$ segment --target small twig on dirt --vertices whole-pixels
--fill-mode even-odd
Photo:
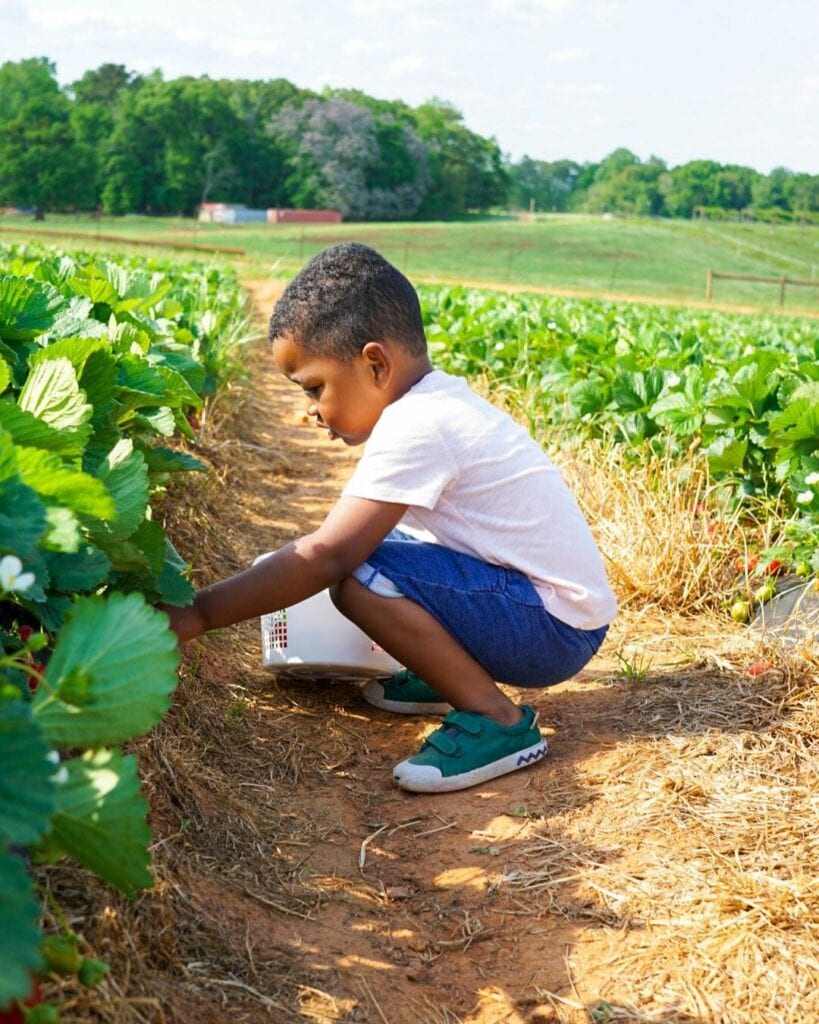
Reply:
[[[363,869],[366,861],[366,849],[370,842],[388,828],[390,827],[389,823],[381,826],[362,841],[359,854],[358,863],[360,871],[363,873]]]
[[[378,1012],[379,1015],[384,1024],[389,1024],[389,1022],[366,980],[365,976],[359,975],[358,979],[367,996],[373,1004]]]
[[[316,920],[310,913],[302,913],[270,899],[259,894],[249,889],[243,889],[244,894],[261,903],[272,907],[287,915],[296,916],[305,920]]]
[[[456,827],[456,822],[450,822],[450,823],[430,829],[415,833],[415,838],[443,831],[451,828]]]
[[[358,858],[359,868],[362,872],[366,861],[366,849],[370,842],[387,829],[390,828],[390,835],[399,830],[424,821],[426,819],[417,817],[395,824],[389,823],[382,825],[362,841]]]
[[[494,929],[485,929],[465,935],[457,939],[445,940],[429,940],[429,946],[440,949],[456,949],[461,948],[465,950],[469,948],[473,943],[485,941],[495,937],[500,934],[498,930]]]
[[[278,1009],[289,1013],[291,1012],[288,1007],[272,999],[246,983],[232,979],[223,979],[206,976],[195,975],[197,980],[205,984],[211,984],[224,987],[238,988],[247,992],[259,1001],[267,1010]]]
[[[168,775],[175,793],[180,800],[184,802],[184,798],[176,778],[176,776],[166,756],[160,745],[158,737],[154,737],[154,747],[158,757],[165,769]]]
[[[586,1009],[582,1004],[582,998],[576,988],[573,976],[573,973],[569,957],[569,945],[564,950],[564,961],[568,978],[573,994],[581,1005],[581,1009]]]
[[[537,991],[539,997],[545,997],[550,1001],[554,1000],[558,1002],[566,1005],[574,1009],[586,1011],[586,1007],[572,1000],[568,999],[548,990],[538,988]]]
[[[414,819],[409,819],[396,825],[391,829],[390,834],[391,835],[396,831],[410,826],[415,824],[422,823],[426,818],[412,818]]]
[[[258,979],[258,973],[253,955],[253,949],[250,940],[250,925],[248,921],[246,925],[245,934],[245,948],[249,965],[254,978]]]

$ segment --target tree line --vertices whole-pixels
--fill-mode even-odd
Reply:
[[[495,140],[470,131],[458,109],[438,98],[413,108],[399,100],[379,100],[357,90],[327,89],[320,93],[299,88],[286,80],[232,80],[189,76],[166,81],[159,71],[142,76],[121,65],[105,63],[64,88],[57,82],[55,65],[46,58],[32,58],[0,65],[0,205],[33,208],[40,217],[48,210],[101,210],[107,213],[193,214],[203,201],[230,201],[253,207],[313,207],[337,209],[353,220],[442,219],[499,208],[625,213],[684,217],[745,211],[767,219],[815,218],[819,212],[819,176],[778,168],[766,176],[750,168],[700,160],[671,168],[655,156],[644,162],[626,148],[616,150],[600,162],[544,161],[525,157],[516,163],[506,158]]]

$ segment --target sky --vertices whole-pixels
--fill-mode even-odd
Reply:
[[[56,63],[58,79],[65,85],[106,61],[143,73],[159,68],[167,79],[185,75],[262,79],[282,77],[305,89],[357,88],[379,98],[400,99],[414,106],[438,96],[457,106],[470,130],[495,138],[506,156],[597,161],[617,147],[628,147],[643,161],[656,154],[672,167],[696,158],[747,165],[767,174],[775,166],[819,174],[819,0],[315,0],[0,0],[0,62],[44,55]]]

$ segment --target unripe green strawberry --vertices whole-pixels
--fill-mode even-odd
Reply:
[[[78,973],[79,980],[85,987],[95,987],[100,983],[109,970],[108,965],[102,961],[92,958],[83,958]]]
[[[772,599],[776,592],[775,586],[770,581],[757,588],[754,594],[754,599],[758,604],[763,604]]]
[[[82,959],[79,952],[76,939],[71,936],[63,935],[53,935],[45,938],[42,947],[42,952],[49,970],[61,974],[76,974],[79,970]]]
[[[738,600],[731,606],[730,613],[733,619],[738,622],[747,622],[750,617],[750,605],[748,601],[742,600]]]
[[[27,1024],[60,1024],[61,1019],[56,1006],[50,1003],[42,1003],[26,1013],[25,1020]]]

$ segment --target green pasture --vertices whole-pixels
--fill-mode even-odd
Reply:
[[[703,302],[707,268],[723,272],[819,280],[819,227],[630,218],[583,215],[539,215],[533,222],[501,217],[453,222],[316,225],[212,225],[182,218],[53,216],[40,224],[17,218],[0,218],[0,239],[34,238],[38,231],[77,232],[93,243],[96,235],[114,235],[143,242],[148,241],[239,247],[245,256],[218,256],[220,260],[236,261],[243,276],[292,275],[311,255],[330,244],[349,239],[370,243],[412,278],[427,281],[457,281],[627,297],[636,296],[673,303]],[[715,305],[733,304],[771,310],[779,307],[779,289],[777,285],[717,280],[714,290]],[[819,311],[819,287],[787,287],[785,311]],[[68,239],[54,239],[55,244],[69,245]],[[104,249],[117,247],[106,239]]]

